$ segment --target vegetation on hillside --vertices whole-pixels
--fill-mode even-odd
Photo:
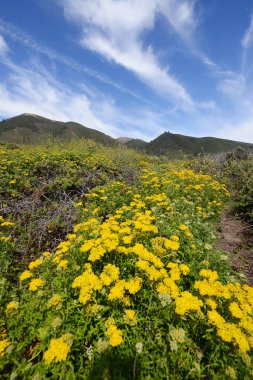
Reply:
[[[158,155],[165,155],[171,158],[180,158],[184,155],[187,155],[188,157],[197,156],[200,154],[211,154],[223,152],[229,152],[239,146],[250,151],[253,151],[253,145],[245,143],[229,140],[211,137],[206,137],[200,138],[175,134],[169,132],[165,132],[149,143],[146,148],[146,152]]]
[[[0,227],[1,294],[0,315],[0,372],[3,379],[147,379],[251,379],[253,375],[252,353],[253,349],[253,319],[252,310],[253,288],[240,282],[238,274],[231,272],[225,253],[214,248],[217,237],[215,226],[221,212],[229,197],[227,176],[216,178],[204,172],[206,163],[202,161],[194,172],[188,167],[194,163],[182,161],[167,161],[135,152],[123,148],[106,148],[89,141],[31,146],[1,145],[0,173],[2,208]]]
[[[239,146],[251,152],[253,151],[253,144],[223,139],[208,137],[199,138],[166,132],[156,138],[149,143],[140,139],[126,138],[122,137],[115,140],[111,137],[103,133],[74,122],[63,122],[51,120],[37,115],[29,114],[23,114],[0,122],[0,141],[4,142],[13,142],[25,144],[39,144],[44,135],[50,135],[51,137],[67,141],[78,138],[92,139],[97,142],[106,146],[115,146],[119,144],[124,144],[129,148],[145,152],[152,155],[165,156],[170,159],[181,158],[186,155],[190,158],[202,154],[211,154],[223,152],[228,152]]]
[[[39,144],[43,139],[43,135],[49,135],[55,138],[66,140],[81,138],[92,139],[97,142],[106,145],[114,145],[115,141],[113,138],[101,132],[84,126],[74,122],[64,122],[52,120],[37,115],[29,114],[23,114],[18,116],[7,119],[0,122],[0,141],[28,144]]]
[[[221,181],[225,182],[230,192],[230,206],[231,212],[246,221],[253,223],[253,155],[250,151],[246,150],[241,147],[236,147],[233,151],[219,157],[219,156],[204,155],[190,162],[189,163],[189,167],[198,172],[200,171],[211,175]]]

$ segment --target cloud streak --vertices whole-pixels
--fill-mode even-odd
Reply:
[[[134,0],[122,0],[118,1],[110,0],[105,1],[101,0],[64,0],[60,2],[64,8],[65,17],[71,21],[77,23],[81,26],[83,34],[81,42],[84,47],[96,52],[111,61],[134,73],[137,77],[156,92],[169,100],[180,108],[186,111],[191,111],[195,106],[194,101],[186,89],[174,75],[170,72],[168,67],[163,67],[157,59],[157,55],[153,50],[151,46],[145,46],[143,38],[144,34],[153,30],[158,16],[162,15],[181,38],[185,40],[193,30],[195,25],[194,18],[194,1],[174,0],[167,1],[163,0],[152,0],[154,1],[141,0],[137,2]]]
[[[0,35],[0,55],[6,55],[9,50],[8,46],[6,42],[3,37],[3,36]]]
[[[108,85],[123,93],[127,94],[135,98],[144,103],[148,103],[148,101],[138,94],[125,86],[96,71],[85,65],[80,63],[73,59],[65,55],[61,54],[47,46],[41,44],[36,41],[30,36],[22,30],[0,18],[0,32],[5,35],[9,37],[14,41],[19,43],[35,52],[43,55],[50,59],[66,66],[76,71],[84,74],[96,79],[100,82]],[[0,41],[0,53],[1,51],[1,39]]]

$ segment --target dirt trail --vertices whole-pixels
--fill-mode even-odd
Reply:
[[[246,223],[238,219],[237,219],[226,210],[225,210],[222,215],[220,223],[220,227],[221,231],[220,239],[218,243],[218,248],[228,253],[230,258],[232,267],[236,272],[243,273],[245,276],[247,283],[253,286],[253,226]]]

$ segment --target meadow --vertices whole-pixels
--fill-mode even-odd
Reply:
[[[135,152],[122,147],[107,148],[85,139],[68,143],[49,141],[37,146],[0,144],[0,191],[1,203],[0,226],[0,374],[2,379],[102,379],[106,380],[135,379],[253,379],[252,353],[253,349],[253,288],[242,281],[240,274],[232,271],[227,254],[217,248],[218,231],[217,226],[222,210],[230,202],[232,187],[228,191],[229,180],[232,172],[234,189],[244,182],[235,176],[235,166],[229,166],[221,175],[215,167],[211,176],[210,163],[181,160],[168,160]],[[247,214],[250,218],[250,192],[245,184],[245,198],[233,201],[240,209],[247,204]],[[236,170],[245,174],[244,163],[240,163]]]

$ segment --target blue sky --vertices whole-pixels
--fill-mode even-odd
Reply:
[[[101,131],[114,137],[127,136],[151,140],[165,131],[195,136],[212,136],[253,143],[253,0],[0,0],[0,117],[5,118],[24,113],[33,113],[54,119],[66,121],[72,120]]]

